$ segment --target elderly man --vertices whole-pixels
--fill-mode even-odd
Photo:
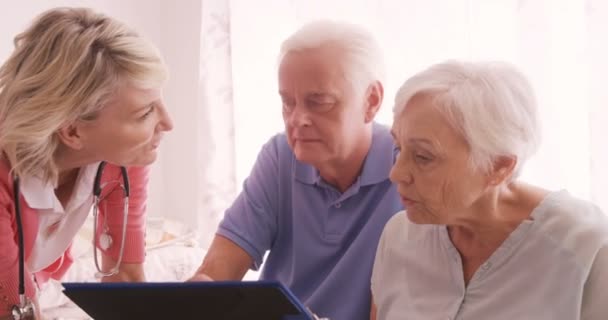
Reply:
[[[400,199],[389,179],[389,172],[394,160],[394,146],[388,129],[373,122],[381,105],[383,97],[381,53],[372,36],[357,26],[326,21],[318,21],[304,26],[282,44],[278,76],[283,116],[286,132],[275,136],[264,145],[242,192],[227,211],[202,265],[192,279],[241,280],[248,268],[257,269],[263,262],[265,253],[269,251],[261,276],[262,280],[276,280],[285,284],[315,313],[333,320],[368,319],[371,305],[370,280],[375,250],[383,227],[393,214],[403,209]]]

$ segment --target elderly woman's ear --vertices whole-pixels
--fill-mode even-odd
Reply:
[[[506,181],[508,181],[511,177],[517,164],[517,156],[499,156],[494,160],[488,180],[490,185],[494,186],[499,185]]]

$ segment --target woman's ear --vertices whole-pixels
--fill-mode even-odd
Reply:
[[[370,123],[375,117],[382,103],[383,99],[384,92],[382,84],[378,81],[376,81],[368,87],[366,94],[366,99],[365,122]]]
[[[81,132],[81,128],[76,124],[65,126],[61,128],[57,131],[57,135],[62,143],[66,146],[73,149],[77,150],[81,150],[84,146],[83,139]]]
[[[517,163],[517,157],[513,156],[499,156],[493,161],[493,165],[489,177],[489,184],[495,186],[500,184],[509,179],[512,175],[514,170]]]

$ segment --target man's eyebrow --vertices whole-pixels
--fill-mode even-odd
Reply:
[[[337,97],[336,95],[330,92],[311,92],[306,95],[308,97],[306,98],[321,99],[328,99],[326,98],[332,99],[336,99]]]

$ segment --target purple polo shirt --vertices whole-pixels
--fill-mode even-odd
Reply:
[[[395,154],[395,148],[388,128],[374,123],[372,143],[361,174],[353,185],[344,194],[322,180],[317,169],[297,160],[287,142],[285,134],[278,134],[263,146],[250,175],[244,182],[243,190],[226,213],[217,233],[230,239],[250,254],[254,261],[253,269],[257,269],[262,263],[266,252],[270,249],[260,280],[277,280],[288,286],[301,301],[319,316],[328,317],[332,320],[368,320],[370,309],[370,278],[377,245],[384,226],[393,215],[403,209],[398,194],[388,178]]]

